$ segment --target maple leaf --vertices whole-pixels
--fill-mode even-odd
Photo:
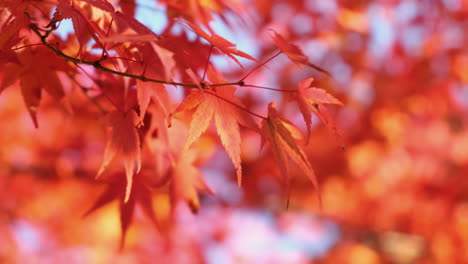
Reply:
[[[116,11],[117,12],[113,13],[113,18],[120,24],[128,26],[130,28],[140,35],[150,35],[154,37],[158,38],[158,36],[135,18],[126,14]]]
[[[209,35],[199,27],[187,21],[184,21],[195,33],[206,40],[226,55],[233,60],[242,68],[241,64],[234,55],[248,59],[257,62],[257,60],[251,56],[237,49],[235,44],[231,42],[216,34]]]
[[[187,137],[187,129],[186,124],[178,120],[173,120],[172,124],[169,128],[165,122],[167,117],[163,103],[153,104],[149,110],[152,117],[151,127],[149,132],[152,136],[146,138],[146,142],[154,157],[154,166],[158,174],[171,180],[170,186],[171,190],[171,202],[174,208],[179,201],[187,202],[193,213],[197,212],[200,206],[198,195],[198,191],[204,191],[210,193],[214,192],[206,185],[200,172],[196,165],[201,163],[212,155],[211,147],[206,151],[200,151],[197,149],[184,149],[184,141],[179,139]]]
[[[240,151],[240,135],[239,126],[233,113],[232,105],[229,104],[214,96],[204,92],[198,91],[192,91],[176,109],[175,113],[182,111],[190,110],[196,108],[191,121],[189,130],[189,134],[184,148],[187,149],[206,131],[214,115],[216,127],[222,143],[225,148],[235,167],[239,183],[241,178]],[[226,92],[227,88],[222,91]]]
[[[173,57],[175,55],[171,51],[153,43],[151,43],[151,45],[154,51],[157,55],[161,62],[162,66],[164,70],[164,79],[169,82],[172,78],[176,64]]]
[[[294,44],[290,43],[283,37],[280,34],[273,30],[270,30],[272,33],[271,37],[276,45],[283,53],[287,55],[288,58],[292,61],[296,63],[302,64],[310,67],[331,77],[331,74],[327,71],[322,68],[311,63],[310,63],[309,59],[303,52],[299,47]]]
[[[186,149],[200,137],[207,129],[214,117],[217,132],[225,149],[234,165],[236,172],[238,184],[241,185],[242,176],[242,172],[240,154],[241,151],[240,146],[241,141],[239,124],[254,130],[258,130],[257,126],[248,113],[238,109],[243,106],[239,99],[234,96],[235,87],[231,86],[226,86],[215,89],[209,89],[192,91],[176,109],[173,114],[178,112],[190,110],[196,108],[190,124],[189,133],[185,146]],[[216,83],[223,80],[209,67],[208,74],[209,78]]]
[[[119,3],[120,6],[123,12],[127,14],[132,17],[135,15],[137,5],[135,0],[121,0]]]
[[[12,48],[14,46],[22,39],[18,37],[13,35],[8,39],[2,39],[2,37],[0,37],[0,62],[1,64],[5,64],[9,62],[17,63],[18,64],[20,63],[17,56],[16,52],[13,51]]]
[[[200,172],[193,164],[197,158],[197,151],[188,151],[183,152],[170,171],[171,179],[172,179],[171,186],[172,203],[175,204],[182,199],[187,202],[193,213],[198,212],[200,205],[198,197],[198,192],[203,190],[213,195],[213,191],[206,185]]]
[[[119,154],[122,155],[127,182],[124,202],[129,200],[132,188],[133,175],[135,170],[138,173],[141,167],[140,140],[138,132],[135,126],[139,124],[140,120],[136,113],[132,109],[130,112],[124,113],[117,111],[112,112],[107,116],[107,120],[110,126],[109,133],[109,137],[104,154],[104,158],[96,177],[99,177],[106,169],[115,156]]]
[[[278,114],[274,103],[270,103],[268,109],[268,118],[262,122],[261,133],[266,141],[270,143],[277,163],[282,174],[288,182],[290,179],[290,161],[296,165],[309,179],[313,184],[315,188],[319,191],[319,188],[315,173],[304,152],[298,145],[289,128],[288,129],[289,124],[280,118],[279,114]],[[321,198],[319,192],[319,201]]]
[[[98,8],[104,11],[106,11],[110,13],[114,12],[115,10],[112,4],[110,3],[106,0],[82,0],[93,6]]]
[[[182,136],[177,123],[177,127],[170,131],[167,125],[167,115],[163,106],[156,104],[151,104],[148,110],[147,116],[150,120],[147,125],[145,122],[145,127],[148,127],[148,132],[144,138],[145,142],[145,146],[150,153],[152,158],[151,163],[157,175],[169,175],[168,171],[174,166],[174,154],[175,149],[170,145],[170,139],[173,138],[179,142],[187,135],[182,133]],[[182,130],[187,129],[183,125]]]
[[[78,6],[73,4],[68,0],[59,0],[58,2],[57,8],[53,16],[53,21],[60,21],[63,19],[72,19],[74,31],[80,45],[79,53],[81,56],[82,49],[86,44],[91,36],[94,40],[100,47],[104,47],[104,46],[99,39],[98,36],[104,36],[105,34],[94,22],[89,20],[86,16],[84,11]],[[90,2],[95,5],[99,6],[99,8],[113,10],[113,6],[109,3],[106,3],[106,1],[89,0],[86,2]]]
[[[21,16],[20,18],[10,19],[10,21],[4,18],[0,18],[0,30],[3,34],[0,34],[0,63],[5,63],[10,62],[19,63],[16,53],[12,48],[14,46],[23,38],[19,36],[20,29],[25,26],[26,26],[29,21],[25,20],[25,16]],[[0,15],[3,15],[1,11]]]
[[[159,226],[154,209],[152,205],[152,199],[150,186],[153,187],[158,187],[163,185],[167,179],[163,177],[162,181],[155,184],[148,184],[144,176],[140,173],[135,176],[134,182],[131,188],[133,194],[128,201],[125,200],[127,189],[124,175],[120,174],[116,174],[112,176],[107,188],[105,190],[97,199],[94,203],[82,216],[86,217],[95,211],[114,200],[119,200],[119,205],[121,232],[120,249],[123,249],[127,231],[131,223],[136,204],[140,205],[144,212],[150,219],[157,228]]]
[[[56,71],[68,71],[72,68],[64,60],[56,56],[48,49],[44,47],[38,47],[25,50],[17,55],[20,64],[12,63],[8,64],[5,70],[4,78],[0,87],[0,92],[7,87],[13,84],[16,80],[20,79],[21,92],[25,103],[35,126],[38,127],[37,116],[36,118],[37,109],[39,105],[42,93],[42,89],[46,90],[51,96],[58,100],[62,99],[64,95],[63,88]]]
[[[145,77],[170,82],[176,69],[176,64],[173,52],[155,43],[157,40],[153,35],[138,35],[134,36],[124,35],[118,35],[104,39],[104,41],[113,42],[149,42],[142,46],[139,47],[138,55],[145,58],[145,64],[143,65],[137,62],[132,62],[129,66],[127,71],[131,74],[145,76]]]
[[[0,48],[3,45],[5,40],[10,38],[13,35],[19,35],[22,28],[27,28],[31,21],[31,17],[28,11],[35,5],[32,1],[1,0],[0,3],[0,28],[1,32],[0,37]]]
[[[150,103],[151,97],[161,107],[161,111],[166,115],[163,119],[166,119],[168,114],[169,97],[164,84],[144,81],[136,80],[136,88],[137,99],[139,106],[139,116],[142,123],[147,109]],[[139,74],[147,70],[140,65],[134,64],[130,69],[129,67],[129,72],[133,74]],[[171,65],[173,61],[172,59],[168,59],[168,65],[163,65],[166,71],[172,70]],[[150,69],[148,75],[152,77],[155,76],[160,76],[156,73]]]
[[[169,98],[166,90],[164,85],[159,83],[153,83],[137,80],[137,99],[139,104],[140,120],[143,121],[148,106],[152,96],[161,107],[161,109],[167,116],[167,110],[166,106],[169,102]]]
[[[191,41],[187,35],[187,32],[183,31],[180,35],[176,36],[172,36],[169,38],[163,38],[157,43],[167,49],[173,52],[174,56],[173,57],[177,64],[176,64],[183,74],[182,78],[185,80],[189,80],[190,76],[186,76],[186,70],[190,69],[194,70],[204,68],[211,49],[211,46],[201,42],[200,38]],[[188,53],[187,50],[195,50],[198,52],[192,53],[193,52]]]
[[[343,144],[341,137],[337,129],[336,125],[331,116],[325,104],[334,104],[342,106],[343,105],[340,101],[330,94],[323,89],[312,87],[313,78],[308,78],[301,81],[298,86],[298,91],[297,100],[299,107],[307,126],[307,130],[308,134],[307,139],[308,140],[310,136],[311,118],[311,111],[313,111],[322,121],[330,132],[336,136],[342,146]]]
[[[161,0],[161,2],[167,5],[167,13],[169,17],[183,17],[187,20],[192,21],[196,21],[202,24],[212,31],[209,27],[209,23],[213,20],[212,12],[216,13],[219,18],[226,22],[225,14],[228,13],[239,13],[243,8],[242,2],[237,0]]]

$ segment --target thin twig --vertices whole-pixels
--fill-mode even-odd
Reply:
[[[101,57],[107,57],[108,53],[107,55],[106,49],[105,51],[106,45],[107,44],[106,42],[103,46],[103,48],[102,52]],[[112,18],[106,33],[106,37],[108,37],[110,30],[114,20],[112,19],[114,18]]]
[[[72,57],[64,53],[53,46],[47,42],[47,36],[51,33],[43,35],[39,32],[39,28],[34,24],[30,24],[30,28],[39,36],[43,44],[59,56],[67,60],[76,64],[81,64],[90,65],[99,70],[121,76],[128,77],[136,79],[147,82],[159,83],[171,85],[174,85],[197,88],[199,84],[186,83],[166,81],[162,80],[154,79],[128,73],[117,71],[106,67],[101,64],[101,60],[93,61],[84,60]],[[240,85],[242,82],[236,82],[234,83],[221,83],[210,86],[219,86]]]
[[[133,62],[137,62],[138,63],[139,61],[132,59],[120,57],[107,57],[106,59],[110,60],[113,59],[117,59],[129,61]]]

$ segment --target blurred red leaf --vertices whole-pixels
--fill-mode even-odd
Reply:
[[[330,104],[343,105],[340,101],[331,95],[323,89],[312,87],[313,78],[308,78],[301,81],[298,86],[298,93],[297,100],[299,107],[307,126],[307,133],[308,131],[307,141],[310,137],[311,117],[312,111],[320,118],[327,128],[332,134],[336,136],[341,145],[343,146],[342,140],[334,121],[330,115],[328,110],[324,104]]]
[[[138,173],[141,167],[140,140],[138,132],[136,128],[140,121],[136,113],[132,111],[125,113],[115,111],[108,115],[107,119],[109,126],[109,138],[106,147],[103,161],[96,177],[99,177],[106,169],[116,155],[121,155],[123,160],[127,182],[124,203],[129,200],[132,188],[133,176],[135,172]]]

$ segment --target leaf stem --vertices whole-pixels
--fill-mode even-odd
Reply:
[[[37,44],[32,44],[21,46],[20,47],[12,48],[12,50],[17,50],[29,47],[43,45],[43,43],[35,43]]]
[[[298,91],[296,90],[291,90],[279,89],[267,87],[254,85],[246,84],[240,85],[242,87],[247,87],[263,89],[275,91],[280,92],[288,92],[293,93]]]
[[[204,71],[202,79],[202,82],[204,82],[206,75],[209,63],[210,57],[211,57],[211,53],[213,48],[213,45],[210,45],[209,53],[208,56]]]
[[[267,118],[261,115],[255,113],[242,106],[235,103],[208,90],[204,90],[204,92],[216,97],[238,108],[252,115],[261,119],[266,120]]]
[[[279,51],[276,53],[271,57],[265,61],[251,69],[243,78],[239,80],[239,83],[243,83],[243,81],[255,71],[269,62],[276,57],[281,54],[281,51]]]

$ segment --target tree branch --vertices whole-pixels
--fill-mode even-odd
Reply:
[[[45,35],[42,35],[39,28],[34,24],[30,24],[29,28],[33,30],[40,38],[42,43],[56,54],[61,57],[69,61],[77,64],[81,64],[90,65],[99,70],[122,76],[136,79],[147,82],[161,83],[163,84],[174,85],[197,88],[198,84],[175,82],[161,80],[149,78],[143,76],[117,71],[106,67],[101,64],[102,59],[96,61],[92,61],[84,60],[72,57],[64,53],[49,43],[47,39],[51,31],[47,31]],[[212,84],[209,86],[221,86],[240,85],[242,82],[234,82],[232,83],[226,83]]]

